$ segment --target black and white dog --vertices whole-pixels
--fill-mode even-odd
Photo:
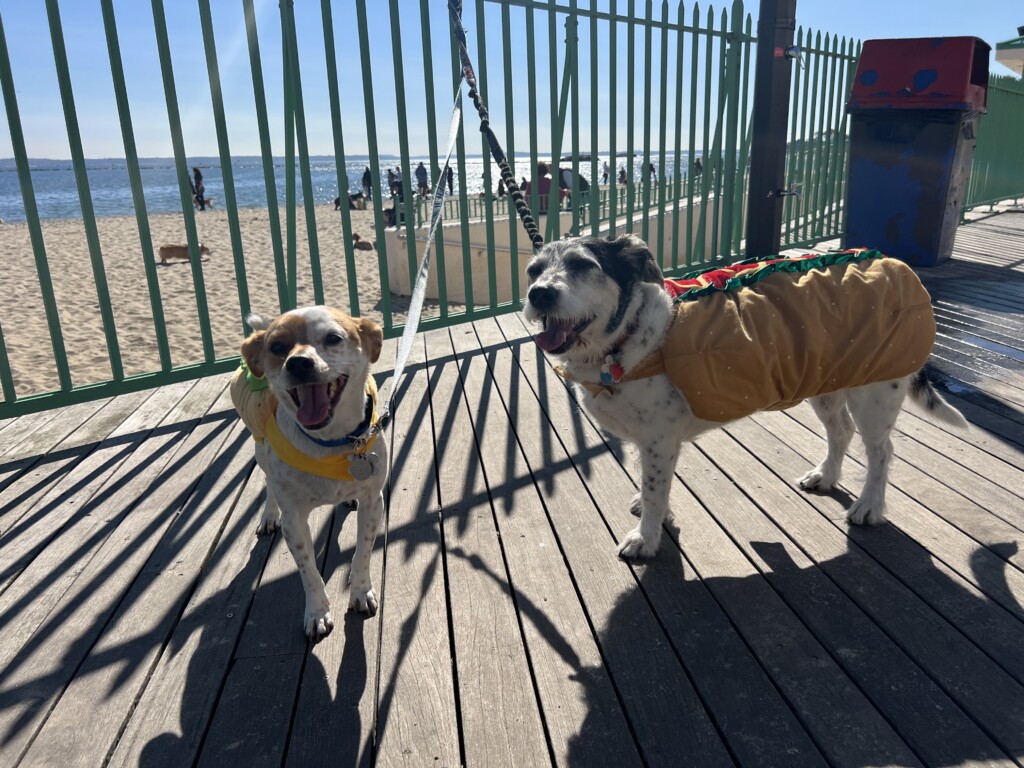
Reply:
[[[524,313],[528,321],[544,325],[534,339],[543,350],[561,359],[565,378],[585,385],[601,381],[613,356],[623,380],[615,385],[611,396],[594,396],[582,390],[579,395],[602,428],[637,446],[641,470],[641,488],[630,508],[641,517],[638,526],[627,534],[618,550],[621,557],[650,557],[657,551],[680,445],[723,423],[698,419],[686,398],[664,373],[630,381],[629,373],[659,349],[673,320],[673,306],[654,258],[643,240],[628,234],[613,240],[583,237],[548,243],[527,266],[529,285]],[[885,493],[892,450],[890,433],[907,394],[934,418],[966,429],[964,416],[940,398],[921,371],[901,378],[844,389],[811,398],[810,403],[827,430],[828,450],[823,462],[798,480],[803,489],[829,490],[839,481],[842,462],[856,426],[864,440],[869,470],[861,494],[848,510],[847,519],[856,525],[885,523]]]

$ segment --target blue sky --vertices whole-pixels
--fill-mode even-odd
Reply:
[[[975,35],[992,44],[1016,36],[1015,27],[1024,23],[1024,7],[1019,0],[985,0],[978,4],[954,0],[797,0],[798,23],[806,27],[855,38]],[[11,58],[20,114],[30,157],[66,158],[70,155],[52,55],[52,48],[43,0],[0,0],[0,13]],[[427,111],[419,0],[367,0],[370,62],[380,152],[399,153],[395,98],[395,63],[390,6],[398,5],[401,32],[398,49],[407,93],[409,140],[414,155],[427,149],[423,115]],[[118,157],[124,154],[114,97],[99,0],[59,0],[81,133],[87,157]],[[113,0],[137,143],[141,156],[172,155],[165,100],[156,49],[151,3],[141,0]],[[217,149],[197,1],[164,0],[186,151],[190,157],[216,155]],[[211,0],[212,13],[231,152],[238,155],[259,153],[252,82],[241,0]],[[296,19],[310,150],[315,154],[333,154],[320,2],[296,0]],[[360,154],[367,152],[366,115],[354,0],[335,0],[333,8],[346,152]],[[538,95],[538,121],[550,124],[549,43],[546,17],[538,15],[536,53],[538,84],[525,82],[525,13],[520,7],[509,9],[514,86],[510,100],[520,148],[524,149],[530,89]],[[283,144],[280,21],[277,0],[254,0],[275,155]],[[425,0],[429,11],[437,122],[446,124],[452,83],[445,1]],[[505,126],[500,6],[487,0],[484,27],[490,78],[488,100],[497,126]],[[474,55],[480,58],[475,2],[467,0],[466,19]],[[6,109],[0,115],[0,158],[12,156]],[[646,58],[659,61],[660,42],[645,52],[641,35],[636,54],[638,76]],[[589,62],[589,26],[581,26],[580,61]],[[563,30],[557,27],[555,47],[559,73],[564,54]],[[606,79],[598,78],[598,102],[606,104],[610,93]],[[625,56],[620,56],[618,92],[623,91],[626,74]],[[607,23],[597,30],[598,48],[607,49]],[[580,83],[582,99],[590,97],[589,77],[584,70]],[[619,119],[625,126],[624,96],[619,92]],[[642,105],[646,96],[638,89],[634,104]],[[651,89],[660,91],[660,77],[655,73]],[[610,0],[596,0],[597,8],[607,10]],[[756,13],[758,2],[750,1],[745,12]],[[661,3],[654,3],[654,18],[661,17]],[[630,0],[617,0],[621,14]],[[481,151],[473,138],[467,151]],[[993,62],[993,72],[1009,73]],[[682,6],[690,19],[693,5]]]

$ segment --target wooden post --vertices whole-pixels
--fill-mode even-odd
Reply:
[[[785,53],[794,40],[796,0],[761,0],[757,32],[757,44],[746,234],[746,257],[760,257],[778,254],[781,238],[782,198],[780,194],[785,188],[786,133],[789,109],[792,61]]]

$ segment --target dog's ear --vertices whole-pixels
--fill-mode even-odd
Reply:
[[[383,332],[381,326],[375,322],[367,318],[360,318],[357,322],[361,340],[361,344],[371,363],[375,362],[379,359],[382,348],[383,340]]]
[[[610,241],[618,256],[626,261],[640,281],[654,283],[660,286],[664,285],[664,277],[652,253],[645,242],[634,234],[625,234]]]
[[[241,354],[253,376],[261,379],[264,375],[263,359],[266,330],[257,330],[244,340],[241,346]]]

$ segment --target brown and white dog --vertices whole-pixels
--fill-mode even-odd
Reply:
[[[678,326],[677,319],[693,317],[673,308],[658,266],[643,240],[627,234],[614,240],[585,237],[552,242],[533,257],[526,270],[530,283],[524,313],[527,320],[544,325],[534,338],[539,347],[563,361],[562,375],[581,387],[579,395],[600,426],[635,444],[640,455],[641,487],[630,508],[641,520],[619,545],[620,557],[653,557],[658,547],[681,444],[728,421],[698,415],[698,403],[728,395],[724,391],[694,392],[704,398],[688,398],[663,366],[658,374],[638,374],[652,358],[666,359],[664,343]],[[843,459],[857,425],[866,448],[867,474],[861,494],[846,512],[851,524],[880,524],[885,522],[885,494],[892,449],[890,434],[907,394],[931,417],[962,428],[968,425],[961,414],[940,398],[921,370],[935,334],[931,319],[931,339],[925,338],[921,360],[910,360],[911,372],[861,385],[846,383],[805,396],[826,428],[828,449],[823,461],[797,481],[803,489],[827,491],[838,483]],[[791,325],[782,329],[797,347],[805,346],[824,361],[833,360],[828,347],[839,348],[838,338],[811,341],[811,333]],[[883,313],[850,301],[850,316],[869,329]],[[863,342],[870,356],[884,357],[891,338],[869,337]],[[920,312],[925,322],[932,317],[928,296],[917,280],[923,300]],[[694,355],[686,361],[688,368],[710,364],[709,356]],[[908,274],[903,280],[912,282],[917,278],[901,263],[889,265]],[[611,385],[603,385],[613,365],[619,378]],[[773,381],[755,383],[774,387]]]
[[[187,245],[173,244],[166,244],[160,246],[158,250],[158,255],[161,264],[166,264],[172,260],[181,260],[188,261],[190,257]],[[200,256],[208,255],[213,252],[201,242],[199,248]]]
[[[255,331],[241,344],[244,365],[231,384],[232,401],[256,440],[255,459],[267,478],[267,497],[257,534],[269,534],[279,528],[299,570],[305,594],[304,631],[315,643],[330,634],[334,626],[324,582],[317,568],[308,517],[313,508],[355,500],[357,506],[358,534],[351,570],[349,608],[374,616],[378,607],[370,576],[370,555],[383,512],[383,494],[388,468],[387,442],[382,432],[365,446],[357,440],[376,419],[376,389],[369,366],[379,358],[383,339],[381,327],[369,319],[354,319],[330,307],[318,306],[291,310],[268,323],[256,315],[246,320]]]

